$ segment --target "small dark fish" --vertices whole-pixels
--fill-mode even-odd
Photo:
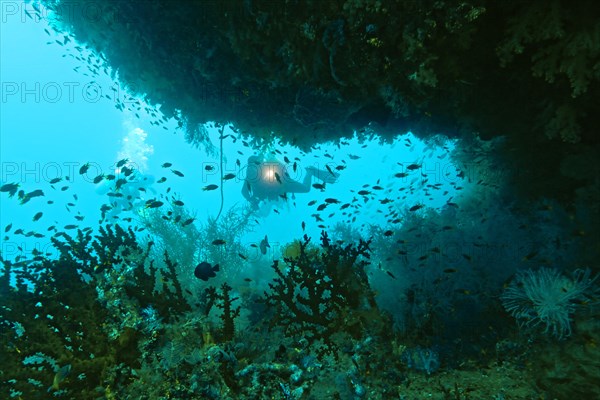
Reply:
[[[315,188],[316,189],[323,190],[325,189],[325,185],[324,184],[316,183],[311,186]]]
[[[403,178],[408,176],[408,174],[406,173],[396,173],[394,176],[398,178]]]
[[[406,168],[409,170],[415,170],[421,168],[421,165],[415,164],[411,164]]]
[[[186,226],[189,225],[194,222],[195,218],[190,218],[188,219],[182,223],[182,226]]]
[[[71,224],[67,225],[65,225],[64,228],[65,230],[69,230],[76,229],[77,227],[77,225]]]
[[[262,254],[265,255],[267,251],[267,247],[268,248],[272,247],[269,244],[268,239],[266,234],[264,238],[262,241],[261,241],[259,246]]]
[[[321,204],[317,207],[317,211],[321,211],[325,209],[328,205],[329,204],[324,203],[322,204]]]
[[[103,176],[105,175],[101,174],[97,176],[93,179],[93,183],[95,184],[97,184],[105,177]]]
[[[171,172],[176,175],[180,177],[184,177],[184,174],[181,172],[177,170],[173,169],[171,169]]]
[[[391,278],[396,279],[396,278],[390,271],[386,271],[386,272]]]
[[[145,206],[147,208],[156,208],[161,207],[164,203],[160,201],[153,199],[149,199],[151,200],[146,201]]]
[[[55,178],[49,181],[50,184],[55,184],[61,181],[63,179],[60,177],[56,177],[58,178]]]
[[[207,171],[212,171],[216,168],[215,167],[211,165],[207,165],[203,168]]]
[[[444,269],[443,272],[446,273],[453,273],[457,272],[457,270],[453,268],[446,268],[448,269]]]
[[[392,236],[394,232],[392,230],[388,230],[384,232],[384,236]]]
[[[225,175],[224,174],[223,179],[224,181],[233,179],[237,176],[236,175],[232,173],[229,173]]]
[[[52,386],[47,390],[59,390],[59,387],[60,383],[64,381],[70,373],[71,371],[71,366],[72,365],[68,364],[59,369],[55,374]]]
[[[247,260],[248,257],[242,254],[243,253],[238,253],[238,256],[244,260]]]
[[[227,242],[225,240],[221,239],[217,239],[211,242],[213,243],[211,244],[216,245],[223,245]]]
[[[352,160],[356,160],[360,159],[360,157],[355,155],[349,154],[348,157]]]
[[[126,157],[125,159],[121,159],[121,160],[117,162],[116,167],[119,168],[123,167],[128,161],[128,160]]]
[[[156,182],[159,183],[164,183],[167,179],[166,177],[162,177]]]
[[[124,165],[121,169],[121,174],[122,172],[125,177],[131,176],[130,175],[134,172],[133,168],[129,168],[125,166]]]
[[[281,184],[282,183],[280,175],[276,172],[274,172],[274,175],[277,181],[277,182]]]
[[[33,220],[34,222],[39,220],[43,215],[43,212],[39,212],[34,215]]]
[[[172,163],[168,162],[166,162],[162,164],[161,167],[166,168],[168,168],[172,166]]]
[[[410,208],[409,211],[412,212],[416,211],[422,208],[424,206],[419,204],[417,205],[416,205]]]
[[[532,251],[532,252],[526,255],[522,258],[522,261],[527,261],[535,257],[538,253],[538,251]]]
[[[315,200],[310,201],[307,205],[310,206],[314,206],[312,205],[316,204],[317,201]]]
[[[204,191],[211,191],[217,189],[219,186],[215,184],[213,184],[205,186],[201,189]]]
[[[371,192],[366,190],[362,190],[358,192],[358,194],[363,196],[370,195],[371,193]]]
[[[91,164],[87,163],[85,164],[81,167],[80,166],[79,173],[80,175],[85,174],[89,168]]]
[[[12,227],[12,223],[11,223],[7,225],[4,230],[5,233],[10,231],[10,230]]]
[[[18,183],[7,183],[9,184],[5,184],[0,187],[0,192],[8,192],[10,197],[14,196],[16,193],[18,189],[19,185]]]
[[[327,198],[323,201],[325,201],[325,203],[332,204],[339,204],[340,202],[340,201],[334,198]]]
[[[176,200],[172,202],[174,203],[173,204],[177,206],[183,206],[184,204],[185,203],[180,200]]]
[[[38,189],[31,192],[25,193],[21,190],[18,194],[19,199],[21,204],[24,204],[28,202],[33,198],[41,196],[45,196],[42,190]]]
[[[304,221],[303,220],[301,224],[302,230],[302,231],[306,231],[305,230],[306,225]]]
[[[123,178],[119,178],[115,183],[115,189],[118,190],[124,185],[127,183],[127,180]]]
[[[217,264],[213,266],[207,262],[200,262],[196,267],[194,271],[195,277],[204,281],[208,281],[209,278],[216,277],[216,274],[219,270],[219,265]]]

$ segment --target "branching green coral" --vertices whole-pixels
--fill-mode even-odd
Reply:
[[[207,288],[208,302],[207,312],[210,312],[210,308],[214,306],[221,309],[223,313],[218,317],[222,320],[222,325],[220,333],[222,341],[229,341],[233,339],[235,334],[235,319],[240,315],[240,306],[234,307],[233,304],[239,297],[232,297],[231,293],[232,287],[225,283],[222,284],[220,292],[213,287]]]
[[[61,366],[68,364],[72,365],[71,378],[60,386],[67,393],[77,393],[78,399],[98,398],[97,387],[117,386],[119,380],[131,376],[133,368],[139,368],[140,358],[139,347],[145,326],[143,320],[148,314],[142,311],[152,304],[163,320],[175,320],[190,309],[184,298],[175,271],[175,265],[165,253],[166,270],[162,275],[169,283],[163,281],[162,290],[155,291],[157,271],[148,260],[151,244],[145,250],[139,244],[132,229],[123,229],[118,224],[99,227],[99,234],[93,235],[90,229],[79,230],[75,236],[60,232],[52,238],[52,243],[59,252],[59,259],[53,260],[42,257],[36,261],[24,260],[17,263],[2,259],[4,276],[0,281],[3,304],[0,308],[0,346],[2,353],[0,369],[10,373],[2,377],[3,382],[12,381],[10,385],[2,385],[3,390],[21,391],[26,398],[40,398],[41,388],[31,382],[42,382],[46,388],[51,385],[55,371],[47,368],[37,368],[21,363],[25,358],[39,353],[49,357]],[[16,277],[16,286],[10,286],[10,277]],[[0,392],[0,397],[9,398],[9,392]]]
[[[272,266],[278,277],[269,285],[270,291],[265,293],[264,301],[277,312],[272,324],[283,327],[287,335],[294,337],[303,337],[311,344],[320,340],[326,346],[319,350],[320,354],[335,351],[334,334],[344,333],[359,337],[365,333],[360,330],[354,331],[363,312],[375,311],[372,315],[374,319],[382,317],[377,312],[374,295],[369,286],[365,268],[369,265],[369,241],[359,241],[358,246],[348,245],[344,247],[331,243],[325,231],[321,236],[322,253],[310,253],[306,250],[311,240],[306,236],[300,246],[300,256],[284,259],[287,266],[284,270],[276,260]]]

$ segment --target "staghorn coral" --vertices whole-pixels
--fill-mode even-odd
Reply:
[[[96,299],[97,295],[93,279],[84,278],[83,272],[93,271],[91,260],[105,262],[100,258],[83,256],[86,250],[90,252],[90,236],[80,231],[78,235],[82,242],[70,238],[60,244],[61,256],[58,260],[44,260],[32,263],[26,262],[15,264],[3,259],[6,277],[14,274],[27,283],[13,287],[6,285],[2,287],[3,305],[0,309],[0,320],[4,324],[23,327],[19,335],[16,330],[3,329],[1,337],[3,353],[1,358],[2,370],[10,373],[2,379],[11,380],[11,385],[3,385],[3,390],[15,390],[23,393],[26,398],[37,398],[52,382],[54,371],[46,368],[34,368],[21,362],[27,357],[39,353],[55,361],[57,365],[72,364],[71,376],[86,375],[84,380],[71,379],[60,388],[70,393],[78,393],[79,399],[96,398],[95,388],[106,383],[106,370],[109,366],[131,361],[128,356],[136,353],[129,351],[135,339],[123,331],[116,341],[109,339],[102,324],[109,317],[108,312]],[[39,388],[29,382],[29,377],[43,383],[45,387]],[[117,248],[109,245],[105,254],[115,253]],[[3,392],[1,397],[8,398],[7,392]],[[31,316],[37,313],[37,319]],[[78,255],[82,262],[77,262]]]
[[[284,259],[288,268],[283,269],[276,260],[272,266],[278,276],[269,285],[269,291],[265,293],[264,302],[276,311],[272,324],[283,328],[287,336],[302,337],[311,345],[320,340],[323,345],[317,351],[320,356],[326,353],[335,353],[336,346],[334,340],[335,334],[344,333],[358,339],[366,334],[363,318],[372,318],[370,324],[376,334],[382,326],[377,321],[385,321],[383,315],[378,312],[373,293],[370,289],[365,269],[369,264],[369,241],[360,241],[357,247],[351,244],[344,247],[332,243],[324,230],[321,237],[322,252],[306,252],[311,239],[305,235],[304,240],[300,245],[300,254],[296,257]]]
[[[107,225],[99,228],[99,234],[92,235],[91,229],[79,230],[74,237],[62,232],[52,237],[52,243],[59,252],[59,259],[52,260],[44,257],[16,262],[1,258],[3,269],[0,291],[3,301],[0,311],[0,346],[1,350],[0,369],[5,372],[0,397],[9,398],[11,393],[20,393],[26,398],[38,398],[51,385],[56,368],[68,365],[72,366],[70,376],[60,386],[61,393],[85,399],[98,397],[98,388],[122,387],[140,365],[142,350],[150,347],[160,327],[155,323],[145,339],[143,330],[148,330],[148,308],[151,304],[153,318],[174,321],[190,308],[183,298],[173,264],[165,253],[168,269],[162,275],[173,282],[169,285],[163,283],[162,290],[155,291],[156,269],[146,261],[151,245],[144,250],[138,243],[133,230],[126,230],[117,225]],[[38,353],[45,360],[53,360],[40,364],[23,362]],[[15,278],[15,285],[10,285],[11,277]]]
[[[213,287],[206,288],[207,305],[206,312],[208,314],[213,306],[221,309],[222,313],[219,316],[222,322],[222,326],[220,332],[220,337],[222,341],[229,341],[233,339],[235,334],[235,319],[240,315],[240,306],[236,307],[232,306],[234,301],[238,300],[238,297],[232,297],[231,294],[232,287],[223,282],[220,292]]]

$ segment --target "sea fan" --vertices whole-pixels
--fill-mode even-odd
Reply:
[[[181,363],[184,359],[186,355],[185,352],[185,346],[181,343],[177,341],[171,341],[164,346],[161,353],[162,358],[161,365],[166,369],[177,368]]]
[[[502,303],[505,309],[518,320],[521,325],[532,326],[545,325],[544,333],[549,333],[561,339],[571,334],[571,317],[578,307],[589,302],[589,296],[598,291],[593,285],[596,277],[590,279],[590,270],[576,270],[573,274],[573,278],[566,277],[556,270],[547,268],[542,268],[537,271],[528,270],[518,274],[501,296]]]

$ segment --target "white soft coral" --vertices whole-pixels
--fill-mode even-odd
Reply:
[[[593,286],[596,277],[590,278],[590,270],[576,270],[571,278],[565,276],[555,269],[542,268],[537,271],[529,270],[519,273],[507,288],[501,297],[504,308],[519,321],[520,325],[535,326],[541,324],[545,325],[544,333],[549,333],[559,338],[568,337],[571,333],[571,317],[579,306],[588,302],[588,296],[597,291]]]

